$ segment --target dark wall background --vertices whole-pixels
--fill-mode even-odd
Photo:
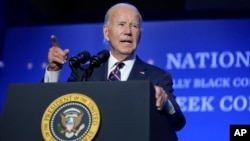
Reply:
[[[2,2],[5,0],[0,0],[0,61],[2,59],[3,49],[3,42],[4,38],[3,40],[4,36],[4,25],[6,17],[5,19],[4,14],[5,16],[4,11],[5,11],[4,7],[4,3]]]
[[[130,0],[124,1],[118,0],[114,1],[108,0],[103,1],[97,0],[73,0],[69,1],[55,0],[0,0],[0,61],[3,53],[4,40],[4,36],[6,28],[10,27],[19,26],[33,26],[40,25],[63,24],[77,23],[92,22],[102,22],[106,11],[110,6],[118,2],[128,2],[136,5],[141,12],[143,17],[145,21],[160,20],[192,19],[223,18],[235,18],[250,17],[250,0]]]
[[[106,11],[110,6],[118,2],[125,2],[120,0],[113,1],[107,0],[103,1],[97,0],[73,0],[69,1],[55,0],[9,0],[7,5],[8,9],[8,26],[21,26],[26,25],[49,24],[71,23],[82,22],[102,22]],[[153,20],[172,19],[195,18],[215,18],[236,17],[249,16],[250,2],[249,0],[128,0],[124,1],[136,5],[141,12],[143,16],[144,20]],[[8,0],[1,0],[6,1]]]

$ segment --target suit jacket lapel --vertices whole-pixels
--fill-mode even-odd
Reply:
[[[139,57],[136,57],[136,61],[135,62],[128,78],[128,80],[145,80],[147,73],[146,75],[147,70],[145,66],[145,64],[141,59],[140,61]]]

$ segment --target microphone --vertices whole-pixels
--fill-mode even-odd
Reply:
[[[79,52],[81,53],[77,54],[77,56],[74,56],[69,59],[69,65],[72,71],[72,72],[77,79],[80,80],[81,80],[81,76],[80,78],[78,71],[77,70],[78,68],[82,69],[81,65],[79,64],[83,64],[87,62],[88,60],[89,62],[90,57],[90,53],[86,51],[82,51],[84,52]]]
[[[104,50],[100,51],[97,55],[91,57],[90,60],[90,67],[98,67],[103,63],[109,58],[110,54],[108,50]]]
[[[84,74],[82,78],[82,81],[88,81],[91,75],[92,75],[93,69],[99,67],[102,63],[106,62],[110,55],[108,50],[104,50],[100,51],[97,55],[92,56],[90,59],[90,63]]]
[[[74,56],[69,59],[69,64],[72,69],[72,67],[75,68],[79,68],[81,63],[82,64],[83,64],[90,60],[90,56],[91,56],[89,52],[87,51],[83,51],[78,54],[76,55],[78,56]]]

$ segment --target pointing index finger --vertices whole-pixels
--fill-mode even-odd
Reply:
[[[59,47],[59,44],[57,40],[55,35],[51,35],[52,45],[54,47]]]

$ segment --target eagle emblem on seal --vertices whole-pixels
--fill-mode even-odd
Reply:
[[[84,115],[83,111],[80,110],[76,108],[69,108],[65,110],[60,114],[61,120],[61,124],[58,124],[57,130],[58,129],[60,133],[65,135],[65,137],[70,138],[74,136],[78,136],[79,132],[83,129],[84,129],[85,125],[84,123],[81,124],[82,119]]]

